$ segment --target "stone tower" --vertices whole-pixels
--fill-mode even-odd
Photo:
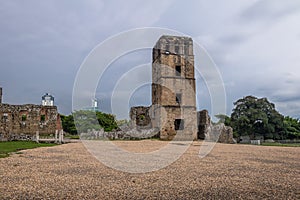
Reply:
[[[152,117],[152,126],[159,129],[160,137],[161,139],[170,140],[174,138],[191,140],[192,139],[197,139],[197,123],[195,86],[194,67],[193,42],[191,38],[179,36],[162,36],[157,42],[153,49],[152,74]]]

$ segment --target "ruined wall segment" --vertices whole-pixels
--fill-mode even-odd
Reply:
[[[211,123],[211,119],[209,115],[207,110],[203,110],[198,112],[197,111],[198,131],[198,139],[204,139],[213,141],[217,141],[221,143],[228,143],[232,144],[236,143],[235,139],[233,137],[233,130],[230,126],[226,126],[222,123],[217,124],[213,124]]]
[[[207,110],[203,110],[198,112],[197,113],[198,129],[198,139],[205,139],[205,136],[208,135],[208,129],[211,124],[211,120]]]
[[[23,105],[18,105],[0,104],[0,141],[25,139],[32,140],[38,130],[40,135],[56,134],[55,133],[56,130],[62,130],[61,124],[60,117],[57,111],[57,106],[45,106],[29,104]]]
[[[143,129],[148,129],[152,128],[152,124],[149,111],[150,111],[150,107],[138,106],[136,107],[131,107],[130,112],[131,125],[132,127],[138,129],[136,130]]]

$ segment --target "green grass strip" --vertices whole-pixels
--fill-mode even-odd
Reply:
[[[0,142],[0,158],[8,157],[11,152],[16,152],[22,150],[36,148],[41,147],[45,147],[54,146],[58,144],[48,143],[38,143],[31,141],[9,141],[5,142]]]
[[[262,143],[263,146],[274,146],[289,147],[300,147],[300,143],[289,143],[281,144],[283,143],[278,143],[274,142],[276,143]]]

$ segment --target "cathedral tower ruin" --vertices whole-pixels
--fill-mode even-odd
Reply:
[[[191,38],[179,36],[169,36],[163,35],[157,42],[153,49],[152,76],[152,126],[159,129],[161,139],[170,140],[175,137],[181,139],[197,139],[197,125],[196,102],[196,96],[194,70],[193,42]]]

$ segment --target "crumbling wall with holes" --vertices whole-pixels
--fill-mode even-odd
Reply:
[[[20,105],[0,104],[0,141],[21,140],[33,140],[38,130],[39,135],[43,135],[54,134],[56,130],[60,130],[62,129],[60,117],[57,110],[57,106],[45,106],[29,104],[24,105]]]
[[[150,115],[150,107],[138,106],[136,107],[131,107],[130,112],[131,125],[133,128],[140,129],[148,129],[152,128],[151,120]]]

